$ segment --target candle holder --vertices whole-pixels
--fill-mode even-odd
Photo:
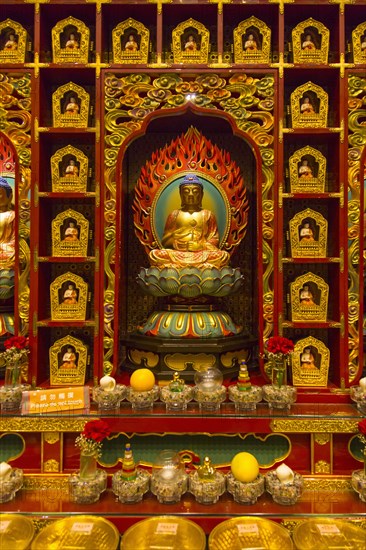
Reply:
[[[150,474],[144,470],[136,468],[130,444],[128,442],[125,447],[125,451],[122,463],[122,470],[115,473],[112,477],[112,491],[119,497],[119,501],[123,503],[136,503],[141,501],[145,493],[149,490]]]
[[[107,474],[104,470],[98,469],[97,468],[94,479],[85,479],[80,476],[80,471],[70,475],[68,479],[70,496],[71,500],[79,504],[89,504],[97,502],[99,500],[101,493],[105,491],[107,486]]]
[[[110,390],[105,388],[100,385],[93,388],[93,399],[98,405],[98,409],[102,411],[104,410],[106,411],[119,409],[121,401],[125,398],[126,394],[126,386],[117,384],[114,388]]]
[[[213,504],[217,502],[219,498],[225,491],[226,484],[225,481],[225,477],[222,473],[217,471],[211,464],[209,457],[205,457],[203,465],[189,475],[189,490],[195,497],[196,501],[202,504]]]
[[[23,470],[18,468],[11,468],[7,473],[7,475],[0,479],[0,503],[5,503],[11,501],[15,496],[16,492],[22,488],[23,484]]]
[[[230,471],[226,476],[226,480],[227,490],[233,497],[235,501],[241,504],[253,504],[257,502],[258,497],[264,493],[265,487],[265,479],[263,475],[259,474],[253,481],[247,482],[240,481],[235,478]]]
[[[159,387],[155,384],[151,390],[139,391],[134,390],[130,385],[127,389],[126,399],[132,404],[133,410],[140,411],[145,411],[152,410],[153,404],[159,397]]]
[[[299,474],[293,471],[293,475],[289,481],[280,479],[276,471],[271,471],[265,474],[266,490],[271,494],[274,501],[279,504],[286,505],[292,505],[296,503],[302,494],[303,490],[303,477]]]
[[[219,411],[221,404],[226,398],[226,387],[222,385],[223,376],[220,370],[216,368],[211,367],[209,368],[195,373],[194,380],[196,385],[194,389],[194,399],[199,403],[200,411],[206,413],[215,413]]]
[[[179,378],[179,375],[176,371],[173,376],[173,380],[169,384],[169,385],[162,388],[160,394],[160,398],[166,405],[166,412],[179,412],[187,410],[187,403],[193,399],[193,389],[189,386],[185,385],[185,381]]]
[[[153,467],[151,479],[151,491],[157,498],[160,504],[171,504],[179,502],[183,494],[187,491],[188,485],[188,477],[180,460],[180,456],[172,451],[167,450],[160,453]]]
[[[292,405],[296,400],[297,396],[297,389],[292,386],[284,385],[279,386],[271,385],[265,385],[262,387],[263,393],[263,399],[268,402],[270,409],[290,409]]]
[[[364,388],[358,385],[359,386],[355,385],[350,387],[350,396],[352,401],[356,402],[357,405],[357,409],[364,415],[366,415],[366,388]]]

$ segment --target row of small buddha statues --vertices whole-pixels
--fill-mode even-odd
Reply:
[[[208,63],[212,42],[209,29],[200,22],[191,18],[176,26],[172,33],[172,41],[166,49],[166,57],[168,61],[171,53],[173,63]],[[240,23],[233,31],[233,41],[232,46],[235,63],[269,63],[271,51],[271,29],[262,21],[253,15]],[[53,62],[72,62],[87,63],[90,47],[90,30],[83,22],[71,16],[56,23],[52,30]],[[309,17],[292,29],[289,44],[295,63],[327,63],[328,59],[330,31],[324,24]],[[133,18],[129,18],[115,26],[112,32],[113,63],[147,63],[151,46],[149,29]],[[13,58],[20,62],[25,62],[19,57],[24,53],[27,40],[27,33],[20,23],[8,19],[0,23],[0,61],[6,62]],[[362,22],[352,32],[353,62],[364,63],[366,58],[366,22]]]

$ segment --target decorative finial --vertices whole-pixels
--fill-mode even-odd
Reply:
[[[173,380],[169,383],[169,387],[170,391],[175,392],[180,392],[184,390],[184,386],[185,384],[183,379],[179,378],[179,373],[177,372],[176,371],[173,375]]]

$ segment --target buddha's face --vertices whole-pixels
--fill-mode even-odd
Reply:
[[[311,40],[312,40],[310,35],[307,35],[306,37],[306,41],[311,42]]]
[[[201,186],[197,184],[186,184],[181,187],[180,190],[181,199],[182,203],[182,207],[196,207],[200,208],[201,206],[203,194],[203,190]]]

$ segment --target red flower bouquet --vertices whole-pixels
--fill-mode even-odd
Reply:
[[[273,356],[277,356],[282,357],[288,355],[293,352],[294,346],[292,341],[284,337],[278,336],[270,337],[266,343],[266,350],[269,357]]]
[[[29,352],[29,338],[22,336],[13,336],[9,338],[4,342],[5,351],[4,356],[5,360],[13,363],[20,362]]]
[[[94,455],[97,459],[101,454],[101,442],[110,435],[111,432],[109,426],[105,421],[101,420],[94,420],[87,422],[82,433],[76,438],[75,443],[80,449],[83,454]]]

